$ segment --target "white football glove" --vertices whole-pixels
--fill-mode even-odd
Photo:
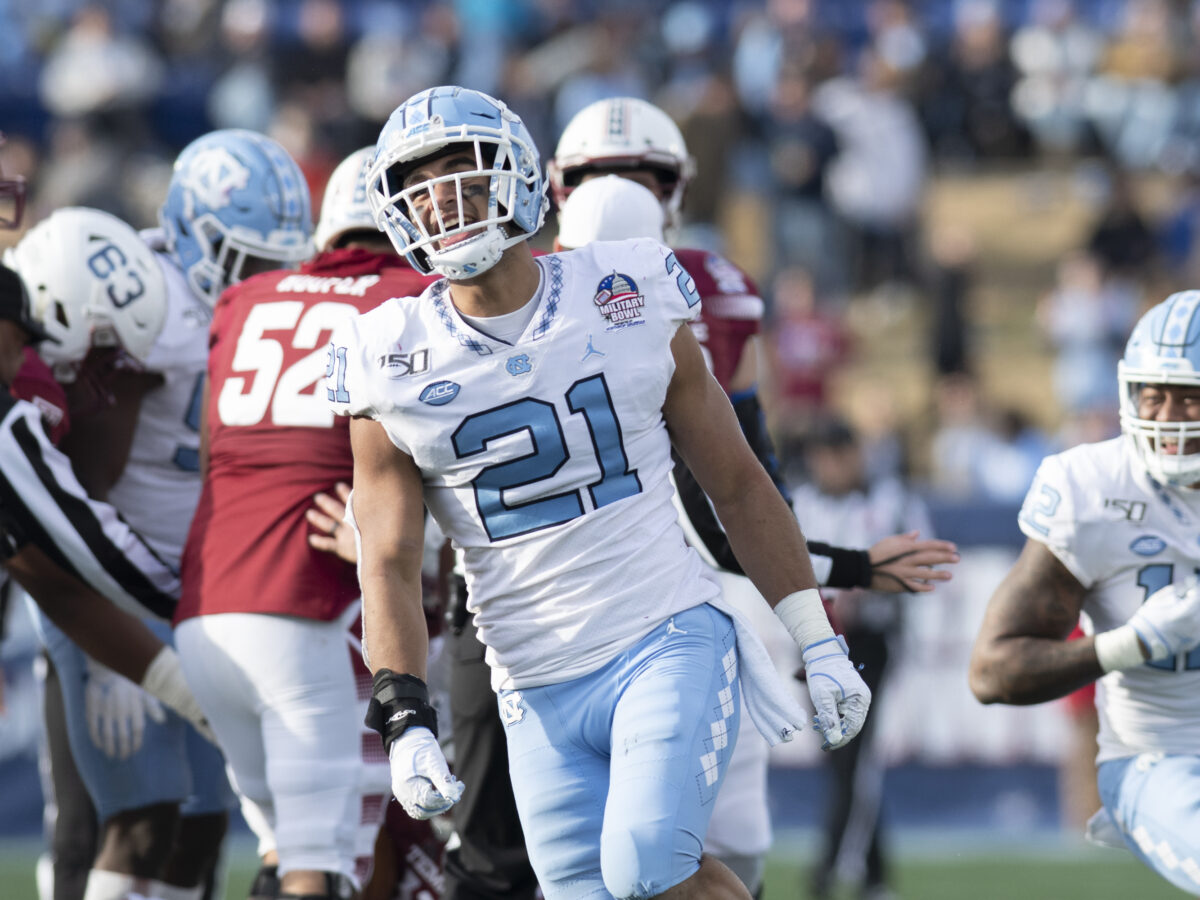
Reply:
[[[86,656],[87,676],[85,691],[85,711],[89,735],[94,745],[110,758],[124,760],[136,753],[143,743],[146,716],[161,724],[166,721],[166,714],[160,702],[127,679]]]
[[[429,819],[448,810],[462,796],[464,784],[451,774],[437,739],[429,728],[418,726],[409,727],[392,745],[389,754],[393,792],[409,816],[415,819]]]
[[[802,649],[808,689],[816,713],[814,726],[824,737],[823,750],[837,749],[852,740],[863,727],[871,700],[871,693],[850,661],[844,638],[839,635],[811,643]]]
[[[164,646],[148,666],[140,684],[142,689],[155,697],[179,715],[190,722],[199,733],[213,744],[217,743],[216,737],[205,715],[191,691],[184,677],[178,655],[170,646]]]
[[[1150,653],[1150,660],[1163,660],[1188,651],[1200,644],[1200,580],[1192,576],[1183,581],[1170,584],[1152,594],[1127,621]]]

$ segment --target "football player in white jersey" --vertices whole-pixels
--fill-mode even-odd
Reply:
[[[1095,680],[1099,718],[1098,787],[1103,807],[1088,824],[1089,836],[1102,842],[1123,843],[1148,865],[1185,892],[1200,894],[1200,605],[1198,530],[1200,519],[1200,290],[1174,293],[1143,316],[1134,329],[1118,367],[1122,435],[1102,443],[1080,445],[1043,461],[1018,517],[1027,540],[1022,553],[992,597],[973,651],[969,674],[972,691],[985,703],[1033,704],[1059,698]],[[1085,638],[1066,641],[1081,614]]]
[[[444,275],[417,299],[394,299],[340,327],[331,341],[325,385],[335,411],[353,416],[354,488],[347,515],[359,538],[366,658],[376,677],[371,716],[389,751],[394,792],[411,816],[428,817],[447,810],[465,790],[446,768],[424,682],[427,644],[420,586],[424,504],[463,554],[471,611],[484,644],[508,737],[510,772],[532,861],[547,900],[611,894],[616,897],[750,897],[734,873],[702,852],[701,842],[743,707],[772,742],[792,738],[806,715],[778,680],[754,631],[722,604],[719,590],[678,526],[669,476],[673,443],[713,500],[743,565],[802,648],[823,745],[834,749],[855,737],[866,715],[870,696],[828,623],[797,522],[744,439],[725,394],[712,377],[687,323],[700,305],[690,278],[667,248],[650,240],[604,244],[535,259],[526,240],[541,226],[548,203],[537,151],[520,119],[496,99],[459,87],[437,87],[417,94],[396,109],[381,133],[367,187],[377,222],[418,271]]]

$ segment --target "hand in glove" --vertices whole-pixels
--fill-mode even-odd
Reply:
[[[409,816],[415,819],[429,819],[448,810],[461,797],[464,785],[450,773],[446,761],[436,737],[428,728],[416,726],[407,729],[392,743],[389,754],[393,792]]]
[[[155,697],[193,725],[200,734],[212,743],[217,744],[216,737],[204,713],[201,709],[185,680],[177,653],[170,646],[164,646],[147,668],[141,682],[142,689]]]
[[[1150,660],[1164,660],[1188,651],[1200,644],[1200,580],[1193,575],[1181,582],[1169,584],[1152,594],[1126,622],[1137,634],[1141,642],[1148,651]]]
[[[824,736],[823,750],[837,749],[852,740],[863,727],[871,699],[871,693],[848,657],[848,649],[841,635],[812,643],[802,650],[805,666],[806,682],[816,714],[814,727]]]
[[[87,680],[85,688],[85,711],[89,735],[93,743],[108,757],[123,760],[136,753],[143,743],[146,716],[161,724],[166,721],[166,714],[159,701],[121,675],[87,657]]]

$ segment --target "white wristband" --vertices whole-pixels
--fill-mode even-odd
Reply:
[[[1138,634],[1132,626],[1126,624],[1111,630],[1095,634],[1094,647],[1099,664],[1105,673],[1132,668],[1143,664],[1146,660]]]
[[[774,608],[774,612],[783,623],[796,643],[802,650],[817,641],[833,638],[834,634],[822,602],[820,593],[815,587],[792,593],[783,598]]]

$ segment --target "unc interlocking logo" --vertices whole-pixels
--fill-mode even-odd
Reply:
[[[198,202],[215,210],[229,205],[233,191],[244,189],[248,183],[252,172],[224,147],[211,147],[200,151],[187,168],[182,181],[183,187],[193,195]]]
[[[502,720],[505,726],[516,724],[523,720],[525,712],[521,704],[522,698],[520,691],[510,691],[501,695],[499,706]]]
[[[527,354],[520,354],[509,358],[506,362],[506,370],[510,375],[515,376],[529,373],[532,368],[531,362]]]

